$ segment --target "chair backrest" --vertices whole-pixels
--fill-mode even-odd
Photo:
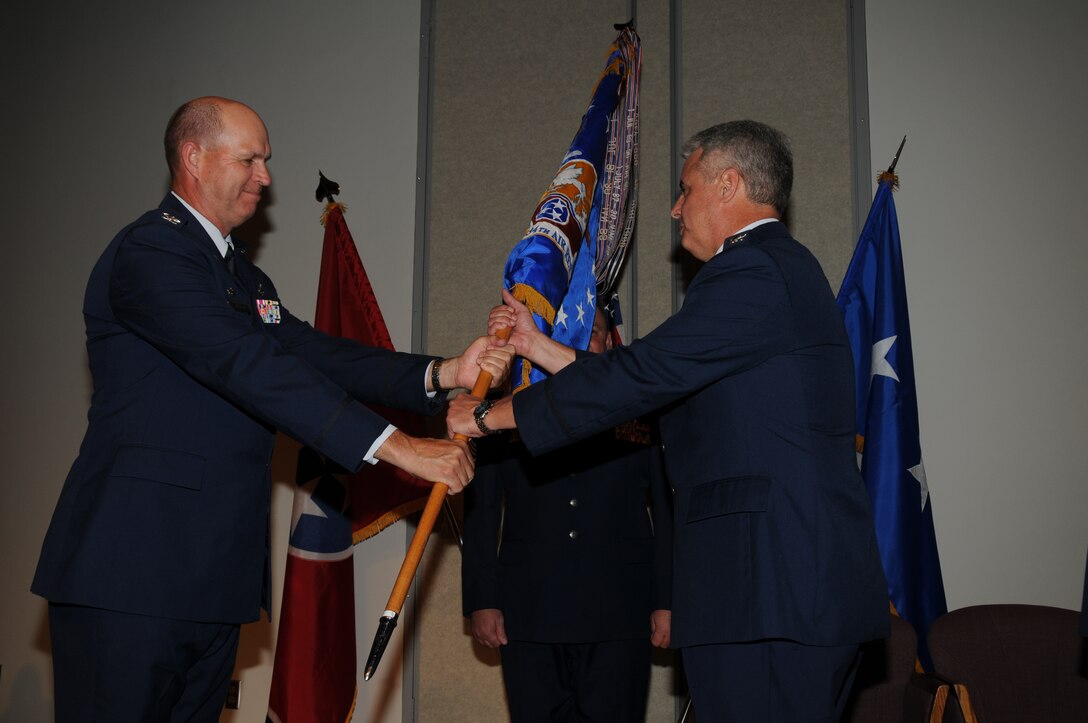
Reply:
[[[1078,612],[1045,606],[1006,604],[972,606],[947,613],[932,624],[927,638],[936,673],[967,687],[974,713],[981,723],[1023,723],[1027,721],[1076,721],[1082,723],[1088,719],[1088,644],[1078,631]]]
[[[1088,558],[1086,558],[1086,569],[1085,573],[1083,597],[1080,620],[1080,631],[1082,636],[1088,637]]]
[[[911,625],[899,617],[891,616],[892,630],[890,639],[873,641],[862,646],[862,655],[853,689],[843,720],[852,723],[903,723],[904,693],[913,673],[917,652],[917,637]]]

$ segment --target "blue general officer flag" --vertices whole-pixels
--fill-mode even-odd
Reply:
[[[857,444],[861,472],[871,498],[881,556],[889,588],[889,597],[899,615],[912,624],[918,636],[920,656],[924,665],[931,667],[924,639],[932,622],[947,611],[928,488],[920,446],[917,397],[899,232],[892,191],[897,179],[890,172],[881,175],[871,209],[837,299],[850,340],[855,365]]]

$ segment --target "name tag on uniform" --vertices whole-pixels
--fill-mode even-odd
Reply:
[[[276,300],[257,299],[256,303],[259,314],[263,322],[267,324],[280,324],[281,318],[280,303]]]

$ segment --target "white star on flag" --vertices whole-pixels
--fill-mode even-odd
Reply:
[[[316,503],[313,498],[313,493],[321,477],[316,477],[297,489],[296,496],[301,495],[304,499],[303,504],[293,504],[291,530],[293,536],[302,515],[310,515],[324,518],[328,517]]]
[[[924,510],[928,497],[928,485],[923,463],[921,459],[917,465],[908,469],[910,473],[918,482],[920,486],[921,504],[921,509]]]
[[[576,307],[578,311],[577,317],[577,321],[580,325],[584,326],[585,322],[584,318],[585,312],[583,306],[579,303]]]
[[[567,315],[561,305],[557,313],[555,323],[556,327],[560,325],[566,326]]]
[[[870,381],[875,376],[879,375],[889,377],[898,382],[899,378],[890,363],[887,361],[886,357],[898,336],[893,335],[875,343],[872,348],[872,355]]]

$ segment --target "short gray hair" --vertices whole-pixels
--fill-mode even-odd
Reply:
[[[720,124],[696,133],[683,145],[683,157],[687,158],[698,150],[704,150],[699,165],[704,175],[709,178],[714,177],[730,166],[735,167],[744,179],[750,200],[774,207],[780,214],[784,212],[789,200],[793,179],[793,162],[789,139],[782,132],[762,123],[749,120],[738,120]]]

